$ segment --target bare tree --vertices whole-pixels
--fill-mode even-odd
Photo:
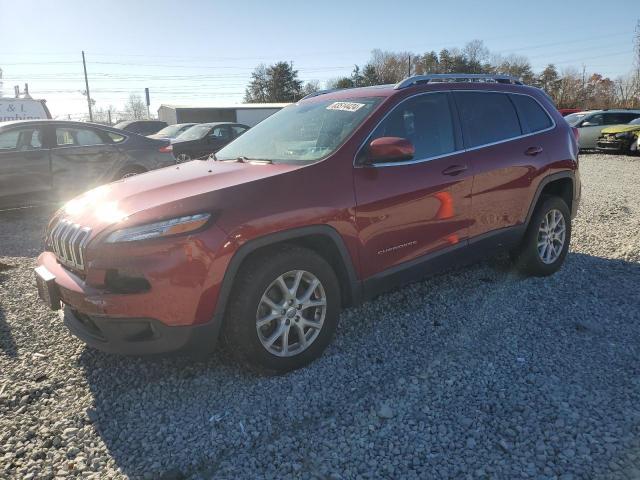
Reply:
[[[130,94],[128,101],[125,105],[123,117],[128,120],[137,120],[146,119],[147,115],[147,110],[146,105],[142,97],[136,94]]]

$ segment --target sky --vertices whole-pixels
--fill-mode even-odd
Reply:
[[[307,2],[300,1],[111,0],[107,2],[62,0],[17,2],[13,0],[0,0],[0,66],[4,74],[4,96],[13,96],[13,86],[28,83],[32,97],[46,99],[53,117],[79,119],[87,114],[81,52],[85,50],[91,95],[98,108],[122,109],[130,93],[144,95],[144,87],[150,88],[152,113],[162,104],[240,104],[252,70],[259,64],[292,61],[302,81],[317,80],[322,82],[350,74],[354,64],[365,65],[372,49],[421,52],[462,46],[469,41],[480,38],[493,53],[525,55],[538,72],[548,63],[555,63],[560,70],[570,67],[595,71],[612,78],[629,73],[633,67],[633,34],[640,15],[640,0],[618,0],[614,2],[583,0],[458,0],[454,2],[419,0],[399,2],[367,0]]]

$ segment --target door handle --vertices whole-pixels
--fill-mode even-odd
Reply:
[[[468,167],[465,165],[453,165],[444,169],[442,172],[443,175],[455,176],[467,170]]]
[[[534,146],[536,147],[530,147],[525,150],[525,155],[534,156],[539,154],[542,153],[543,149],[543,148],[539,146]]]

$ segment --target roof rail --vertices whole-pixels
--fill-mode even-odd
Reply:
[[[321,90],[311,93],[301,98],[300,100],[303,100],[321,95],[341,90],[344,90],[344,88],[332,88],[334,89],[329,89]]]
[[[515,77],[507,75],[453,73],[451,74],[436,74],[418,75],[406,78],[394,86],[396,90],[405,88],[422,83],[443,82],[480,82],[497,83],[523,85],[522,81]]]

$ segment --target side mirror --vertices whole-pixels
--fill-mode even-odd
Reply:
[[[598,124],[587,121],[585,121],[579,126],[583,127],[598,126]]]
[[[415,153],[415,149],[412,143],[407,139],[399,137],[381,137],[372,141],[369,146],[365,163],[370,164],[385,162],[393,162],[398,161],[411,160]]]

